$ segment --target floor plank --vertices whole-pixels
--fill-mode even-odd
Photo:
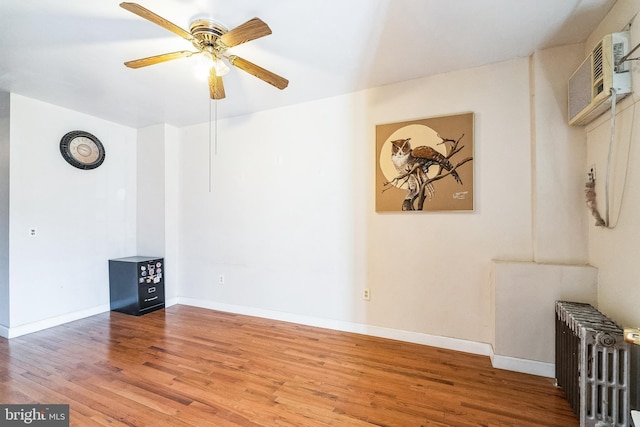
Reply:
[[[391,340],[184,306],[178,305],[139,317],[113,312],[99,315],[10,340],[0,338],[0,403],[69,403],[71,425],[84,426],[310,426],[484,426],[488,427],[527,426],[571,427],[579,425],[561,391],[555,388],[551,379],[494,369],[486,357]]]

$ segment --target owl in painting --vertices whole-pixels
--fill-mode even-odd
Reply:
[[[392,161],[398,173],[402,175],[408,174],[406,183],[408,192],[403,203],[403,210],[413,210],[413,202],[417,197],[420,191],[421,186],[428,178],[427,174],[431,166],[436,165],[448,171],[451,171],[451,174],[458,183],[462,184],[462,180],[448,159],[432,147],[428,146],[419,146],[414,149],[411,148],[410,138],[395,140],[391,142],[392,151],[391,155]],[[427,189],[432,191],[432,187]]]

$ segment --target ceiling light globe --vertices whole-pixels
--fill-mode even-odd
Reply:
[[[194,74],[197,79],[201,81],[207,81],[211,68],[215,63],[214,59],[210,52],[202,51],[199,55],[195,56],[194,69]]]
[[[230,70],[229,68],[224,62],[221,58],[216,58],[213,62],[213,66],[215,69],[216,75],[220,77],[226,75]]]

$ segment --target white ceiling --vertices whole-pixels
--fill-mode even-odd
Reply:
[[[281,91],[236,68],[224,77],[227,98],[218,102],[218,117],[228,117],[337,95],[405,80],[527,56],[538,49],[584,41],[616,0],[193,0],[138,0],[140,4],[186,30],[195,17],[211,17],[230,29],[254,17],[259,17],[271,27],[273,34],[233,48],[232,52],[289,79],[289,88]],[[208,121],[209,97],[207,83],[194,78],[192,58],[173,61],[138,69],[128,69],[123,64],[126,60],[193,48],[186,40],[119,7],[120,0],[0,0],[0,90],[13,92],[133,127],[142,127],[159,123],[183,126]]]

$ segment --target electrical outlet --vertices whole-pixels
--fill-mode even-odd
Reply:
[[[371,293],[369,288],[365,288],[363,292],[363,299],[369,301],[371,297]]]
[[[30,229],[29,227],[28,233],[30,237],[37,237],[37,228],[33,227],[31,227]]]
[[[224,285],[225,282],[225,278],[223,274],[221,274],[219,275],[219,279],[218,281],[219,285]]]

